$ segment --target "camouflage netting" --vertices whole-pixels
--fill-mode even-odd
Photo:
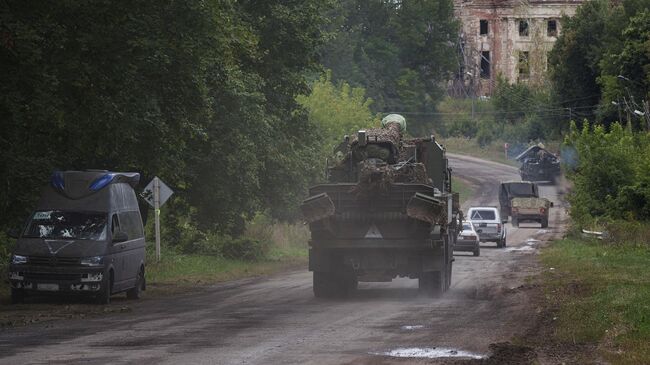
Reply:
[[[429,178],[428,178],[424,164],[420,163],[414,163],[410,164],[405,164],[400,167],[395,169],[394,176],[394,182],[403,183],[420,183],[424,184],[428,183]]]
[[[374,160],[364,160],[360,165],[360,169],[359,181],[354,190],[360,197],[366,197],[385,194],[389,192],[390,188],[393,183],[419,183],[426,184],[428,179],[424,165],[420,163],[397,165],[392,165]]]
[[[391,166],[385,163],[377,163],[372,160],[364,160],[359,165],[359,181],[353,190],[359,198],[363,198],[378,195],[382,195],[388,192],[395,179],[394,170]]]

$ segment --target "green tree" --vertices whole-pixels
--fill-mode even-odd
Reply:
[[[338,0],[329,15],[331,22],[327,28],[330,37],[321,50],[323,66],[332,70],[333,81],[345,80],[354,86],[362,86],[374,101],[373,111],[429,112],[435,110],[435,105],[442,97],[442,85],[453,68],[454,54],[458,23],[454,20],[452,2],[447,0],[427,0],[404,2],[349,0]],[[413,131],[427,130],[423,120],[416,115],[408,120]]]
[[[243,222],[257,210],[268,207],[277,217],[289,217],[314,172],[310,157],[316,153],[309,138],[313,128],[294,98],[308,89],[304,74],[317,70],[317,49],[322,40],[323,2],[315,0],[295,2],[277,1],[148,1],[131,3],[100,0],[88,2],[65,0],[48,3],[3,2],[0,6],[0,114],[2,125],[0,147],[4,153],[0,166],[3,181],[0,191],[2,225],[13,226],[25,217],[53,169],[99,168],[140,171],[145,181],[157,174],[175,188],[179,214],[190,215],[201,230],[241,233]]]
[[[344,81],[335,86],[331,79],[331,74],[329,71],[314,83],[310,95],[298,96],[298,102],[308,111],[311,124],[316,127],[319,142],[317,146],[319,149],[321,160],[330,155],[333,148],[342,141],[344,135],[352,135],[360,129],[379,126],[379,118],[370,112],[370,107],[373,101],[365,96],[365,89],[357,87],[352,87]]]

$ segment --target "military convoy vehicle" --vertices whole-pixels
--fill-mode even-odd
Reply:
[[[507,221],[508,215],[512,218],[511,222],[513,226],[517,227],[520,222],[527,221],[535,221],[540,223],[544,229],[548,226],[549,209],[554,204],[545,198],[540,198],[539,193],[539,188],[535,182],[527,181],[509,181],[507,182],[502,182],[499,191],[500,212],[503,219]]]
[[[335,152],[334,161],[327,162],[327,182],[310,188],[310,195],[300,206],[310,228],[309,270],[313,272],[313,290],[316,297],[341,297],[356,289],[358,282],[376,282],[389,281],[399,276],[419,279],[419,290],[431,296],[440,294],[450,287],[452,272],[452,249],[461,227],[462,216],[457,193],[452,193],[451,174],[444,148],[437,143],[433,137],[406,139],[403,135],[407,123],[401,115],[391,114],[382,120],[382,128],[361,130],[352,138],[346,137]]]
[[[520,222],[539,222],[542,228],[548,227],[549,217],[549,210],[554,204],[545,198],[513,198],[511,202],[511,215],[512,219],[511,222],[513,226],[518,227]]]
[[[555,182],[556,178],[560,176],[561,173],[560,162],[559,158],[542,147],[542,146],[536,145],[530,147],[516,157],[516,160],[521,163],[520,172],[521,179],[525,181],[544,181]]]

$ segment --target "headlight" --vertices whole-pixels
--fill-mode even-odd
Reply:
[[[11,258],[11,264],[26,264],[27,262],[27,258],[26,256],[16,255],[12,255]]]
[[[96,256],[94,257],[86,257],[81,259],[80,264],[84,266],[99,266],[103,264],[103,257],[101,256]]]

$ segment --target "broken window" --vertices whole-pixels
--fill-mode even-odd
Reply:
[[[547,36],[552,37],[556,37],[557,35],[557,21],[555,20],[548,20],[547,25]]]
[[[522,79],[526,79],[528,78],[530,74],[529,61],[529,52],[527,51],[519,51],[518,67],[519,73],[519,78]]]
[[[485,79],[489,79],[490,77],[490,52],[488,51],[483,51],[481,52],[480,73],[480,77]]]
[[[523,37],[528,37],[529,35],[529,25],[527,20],[519,20],[519,35]]]
[[[481,21],[480,19],[480,35],[487,35],[488,33],[488,20],[486,20],[482,19]]]

